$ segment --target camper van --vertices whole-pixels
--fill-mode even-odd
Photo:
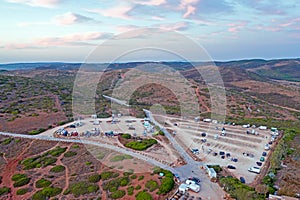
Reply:
[[[247,170],[250,172],[251,172],[259,174],[260,172],[260,168],[256,167],[251,167]]]

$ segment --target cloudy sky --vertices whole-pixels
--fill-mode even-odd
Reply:
[[[284,58],[299,57],[300,43],[300,0],[294,0],[157,0],[61,0],[4,0],[0,2],[1,23],[0,36],[0,63],[50,61],[83,62],[89,53],[94,50],[97,46],[119,34],[141,28],[159,28],[165,32],[176,31],[201,45],[214,60],[230,60],[246,58]],[[147,38],[144,33],[136,31],[138,34],[131,34],[132,38]],[[108,47],[105,53],[108,54],[119,46],[115,43]],[[188,50],[189,46],[182,44],[180,48]],[[140,59],[132,57],[132,61]],[[158,59],[172,59],[167,57]],[[132,42],[138,42],[133,39]]]

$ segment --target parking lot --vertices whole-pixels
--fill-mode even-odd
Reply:
[[[254,179],[256,175],[255,173],[248,172],[248,168],[255,166],[258,167],[256,162],[260,162],[261,164],[260,168],[264,166],[264,162],[260,161],[263,152],[269,152],[264,149],[266,144],[271,140],[270,130],[261,130],[258,128],[250,127],[246,128],[239,126],[226,125],[218,123],[209,123],[201,121],[197,122],[195,120],[183,119],[185,120],[169,117],[166,120],[167,125],[166,126],[174,131],[174,137],[188,150],[193,150],[193,153],[205,163],[208,164],[218,165],[226,167],[229,165],[236,169],[227,169],[237,177],[244,177],[247,183],[251,183]],[[224,134],[222,136],[222,129]]]

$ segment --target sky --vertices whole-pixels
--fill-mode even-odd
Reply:
[[[137,30],[143,28],[156,28],[165,33],[175,32],[195,42],[205,50],[212,60],[231,60],[260,58],[267,59],[300,57],[300,0],[294,0],[166,0],[77,0],[4,0],[0,2],[1,23],[0,34],[0,63],[53,61],[74,62],[84,62],[91,53],[99,46],[109,43],[102,54],[114,56],[114,51],[122,45],[129,49],[131,44],[142,42],[148,38],[147,32]],[[143,53],[133,55],[127,58],[131,61],[150,60],[169,60],[176,59],[167,55],[159,56],[149,50],[144,56]],[[182,42],[172,40],[174,46],[194,55],[193,59],[197,60],[197,50]],[[122,44],[122,37],[117,36],[126,32],[131,31],[125,38],[131,42]],[[160,43],[172,42],[171,39],[161,39]],[[117,39],[118,37],[118,42],[109,42]],[[103,58],[103,62],[107,61]]]

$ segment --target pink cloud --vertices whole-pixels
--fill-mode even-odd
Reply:
[[[134,0],[133,3],[143,5],[154,6],[158,6],[166,3],[166,0],[149,0],[151,1],[147,0],[149,1],[145,0]]]
[[[55,16],[54,20],[57,24],[64,25],[69,25],[77,23],[92,21],[96,21],[94,19],[78,14],[70,12],[66,12],[68,13],[63,13],[65,14]]]
[[[181,0],[179,7],[180,10],[184,10],[186,12],[183,14],[183,18],[187,18],[192,15],[195,14],[196,10],[196,4],[200,2],[200,0]]]
[[[162,29],[166,31],[179,31],[184,30],[188,28],[188,23],[184,22],[179,22],[177,23],[161,24],[160,23],[157,27]]]
[[[248,23],[247,21],[239,21],[239,22],[228,24],[228,32],[235,33],[246,27]]]
[[[12,49],[16,49],[35,48],[49,47],[62,46],[70,46],[81,45],[85,46],[89,45],[93,45],[94,44],[88,42],[109,38],[113,35],[109,33],[95,32],[86,32],[84,33],[80,33],[67,35],[60,37],[49,37],[41,38],[36,40],[31,43],[13,43],[5,45],[5,48]]]
[[[57,6],[60,2],[60,0],[7,0],[8,2],[15,3],[19,3],[28,5],[34,7],[43,7],[52,8]]]
[[[117,18],[129,20],[127,19],[132,19],[132,18],[129,14],[129,13],[133,8],[133,6],[128,4],[123,4],[125,5],[119,5],[119,6],[106,9],[95,9],[87,10],[94,13],[97,13],[105,17],[108,17]]]

